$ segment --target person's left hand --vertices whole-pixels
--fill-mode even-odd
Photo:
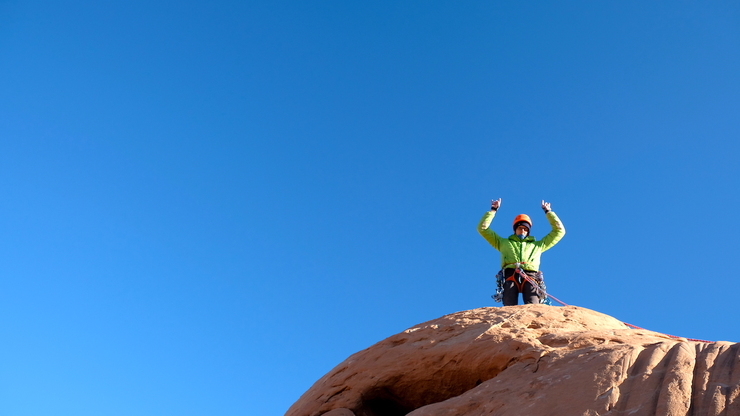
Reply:
[[[541,205],[543,210],[546,214],[551,211],[551,204],[546,202],[543,200],[542,199]]]

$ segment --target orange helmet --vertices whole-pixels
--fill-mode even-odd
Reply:
[[[515,231],[516,231],[516,225],[521,222],[527,222],[529,225],[530,230],[532,227],[532,222],[529,216],[525,214],[521,214],[516,216],[513,222],[513,226]]]

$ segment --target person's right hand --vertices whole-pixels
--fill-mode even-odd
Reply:
[[[501,198],[497,199],[499,200],[491,200],[491,210],[496,210],[500,207],[501,203]]]

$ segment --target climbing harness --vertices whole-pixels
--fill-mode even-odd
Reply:
[[[527,281],[533,286],[540,300],[539,304],[552,305],[552,303],[546,289],[546,285],[544,279],[544,275],[542,271],[537,271],[534,277],[529,276],[520,266],[527,263],[511,263],[504,266],[515,264],[516,267],[513,274],[507,278],[505,278],[505,268],[501,269],[496,276],[497,287],[496,292],[492,297],[496,302],[503,302],[503,287],[506,281],[511,281],[516,285],[519,292],[523,292],[524,282]],[[518,274],[519,279],[515,278]],[[561,303],[560,301],[553,297],[557,301]]]

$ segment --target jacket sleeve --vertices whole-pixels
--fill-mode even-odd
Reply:
[[[495,216],[495,211],[487,211],[482,218],[478,224],[477,229],[480,234],[485,239],[496,249],[500,251],[500,243],[499,241],[500,237],[493,231],[489,228],[490,224]]]
[[[552,230],[541,240],[543,252],[551,248],[562,239],[566,232],[564,227],[562,223],[554,212],[551,211],[545,215],[551,226]]]

